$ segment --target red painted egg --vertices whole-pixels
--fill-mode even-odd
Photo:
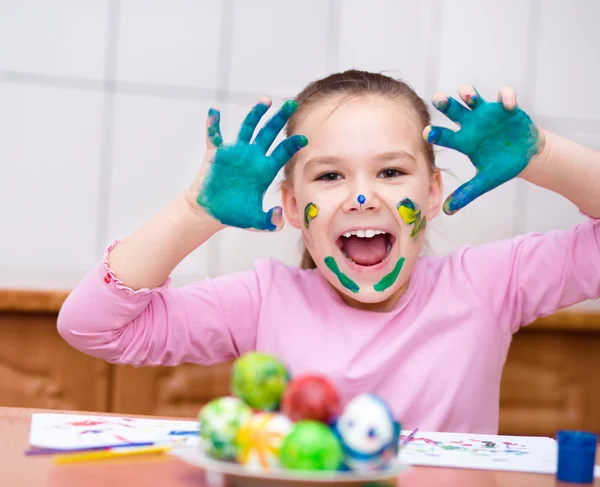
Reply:
[[[307,374],[293,378],[289,384],[282,398],[281,409],[292,421],[307,420],[314,420],[326,423],[332,422],[341,412],[341,402],[339,394],[334,384],[326,377],[314,374]]]

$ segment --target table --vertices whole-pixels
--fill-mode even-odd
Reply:
[[[205,487],[203,475],[201,471],[178,460],[167,456],[98,461],[86,463],[53,466],[51,458],[46,456],[26,457],[23,453],[28,446],[29,429],[31,414],[39,412],[86,414],[80,411],[63,411],[22,408],[0,407],[0,485],[15,487],[106,487],[139,487],[154,486],[185,487]],[[557,482],[553,476],[521,473],[423,467],[415,467],[400,477],[398,483],[398,487],[488,487],[531,487],[572,486],[577,485]],[[600,479],[596,479],[593,487],[600,487]]]

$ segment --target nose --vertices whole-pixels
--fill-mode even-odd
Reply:
[[[380,203],[375,193],[368,188],[362,188],[362,191],[354,189],[350,191],[346,198],[344,205],[344,211],[350,213],[363,213],[375,211],[380,208]]]

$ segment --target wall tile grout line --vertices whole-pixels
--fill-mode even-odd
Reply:
[[[109,88],[112,94],[121,94],[162,98],[197,100],[226,100],[231,103],[246,104],[254,103],[263,93],[222,90],[217,90],[169,85],[162,85],[139,82],[118,82],[108,79],[92,79],[9,71],[0,71],[0,83],[15,84],[28,84],[61,89],[86,90],[98,92],[106,92]],[[536,121],[546,127],[564,131],[573,131],[594,134],[600,133],[600,119],[573,118],[565,116],[548,116],[539,114],[535,116]],[[435,91],[437,85],[428,79],[427,86],[427,93]],[[527,100],[526,95],[522,95],[520,99]],[[428,75],[428,78],[435,78],[435,75]],[[427,68],[431,72],[437,68]]]
[[[24,84],[39,85],[47,87],[52,87],[79,90],[86,90],[98,92],[103,92],[105,81],[101,79],[94,79],[79,77],[53,75],[49,75],[41,73],[36,73],[9,71],[0,71],[0,83],[15,84]]]
[[[341,30],[341,18],[342,6],[339,0],[329,0],[328,17],[328,23],[329,29],[327,35],[326,66],[329,71],[328,75],[339,70],[339,46]]]
[[[108,10],[105,59],[104,101],[103,110],[101,151],[98,184],[97,219],[96,252],[95,259],[99,259],[107,246],[111,191],[111,180],[114,150],[115,108],[115,85],[113,81],[116,77],[116,68],[118,48],[120,13],[120,0],[110,0]],[[114,400],[112,392],[116,371],[111,367],[108,374],[109,390],[107,396],[108,410],[112,410]]]
[[[444,4],[443,0],[430,0],[431,9],[430,16],[430,26],[426,57],[427,62],[426,71],[426,77],[425,96],[430,97],[438,90],[439,74],[439,57],[441,50]]]
[[[217,90],[215,94],[215,100],[217,104],[222,105],[229,103],[232,98],[229,88],[229,83],[231,67],[231,58],[233,39],[233,19],[235,4],[235,0],[222,0],[221,7],[221,25],[219,43],[219,65],[217,79]],[[205,245],[209,244],[207,252],[211,257],[207,259],[206,270],[206,274],[210,277],[216,277],[219,271],[219,264],[221,257],[222,233],[217,233]],[[257,97],[256,95],[250,103],[254,103]]]
[[[112,172],[114,148],[115,102],[115,85],[112,80],[116,79],[116,69],[118,46],[118,39],[120,15],[119,14],[120,0],[110,0],[109,4],[107,24],[107,33],[105,57],[104,104],[103,112],[100,166],[98,181],[97,224],[96,247],[96,256],[101,256],[107,244],[111,193],[110,188]]]
[[[517,97],[521,99],[522,105],[526,107],[531,112],[533,108],[534,93],[537,80],[537,64],[541,24],[542,6],[540,0],[530,0],[529,19],[529,28],[527,38],[523,95],[517,94]],[[515,192],[516,203],[514,207],[513,222],[513,235],[519,235],[526,232],[526,216],[528,205],[530,191],[529,184],[519,179],[519,184],[516,185]]]

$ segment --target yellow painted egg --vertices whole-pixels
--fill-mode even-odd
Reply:
[[[237,434],[236,439],[237,461],[248,469],[254,471],[266,471],[280,466],[279,455],[282,443],[291,430],[293,425],[289,418],[282,414],[276,413],[261,412],[255,414],[241,426]]]

